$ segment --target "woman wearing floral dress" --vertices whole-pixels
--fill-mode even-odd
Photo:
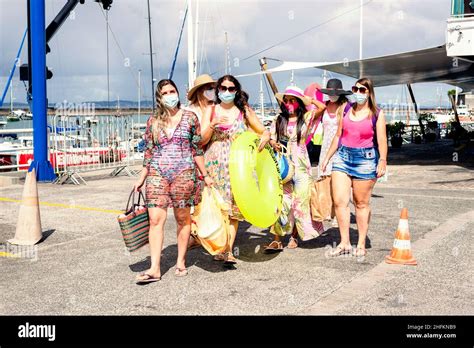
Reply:
[[[308,131],[324,111],[325,105],[317,100],[306,97],[301,89],[295,86],[290,86],[282,93],[277,93],[276,97],[282,104],[282,112],[272,124],[271,139],[270,143],[275,150],[281,151],[281,144],[286,146],[290,155],[290,160],[295,164],[295,172],[292,180],[283,185],[283,206],[281,214],[277,221],[272,227],[270,231],[274,236],[274,241],[264,248],[267,252],[282,251],[283,247],[280,238],[287,234],[291,234],[290,240],[287,247],[292,250],[298,246],[297,237],[299,236],[303,241],[318,237],[324,230],[322,223],[313,221],[310,212],[310,196],[312,181],[310,160],[305,143]],[[311,103],[317,106],[316,110],[305,113],[305,106]]]
[[[270,134],[261,123],[254,112],[248,105],[244,93],[238,80],[231,75],[226,75],[217,80],[217,104],[208,117],[203,118],[202,126],[204,130],[202,134],[202,144],[206,145],[205,158],[206,169],[214,182],[214,186],[229,205],[230,231],[230,238],[227,253],[214,256],[216,260],[224,261],[228,264],[235,264],[236,260],[233,254],[233,245],[235,241],[239,221],[243,221],[244,219],[235,202],[231,191],[229,171],[229,160],[231,144],[239,135],[248,129],[251,129],[261,136],[259,151],[261,151],[270,138]]]
[[[149,236],[151,260],[151,267],[136,278],[136,283],[147,283],[161,280],[160,262],[164,236],[164,228],[167,216],[167,208],[173,207],[177,226],[178,255],[175,276],[185,276],[188,272],[185,265],[186,250],[190,235],[190,207],[199,203],[201,199],[200,184],[196,168],[204,177],[205,183],[209,186],[213,184],[212,180],[207,174],[204,164],[203,152],[200,145],[201,138],[199,121],[195,113],[180,107],[178,91],[173,81],[166,79],[158,83],[156,91],[157,112],[149,118],[145,135],[146,147],[143,168],[140,177],[134,186],[135,191],[139,191],[146,181],[146,204],[148,208],[150,227]]]

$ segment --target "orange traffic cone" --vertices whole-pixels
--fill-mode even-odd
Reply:
[[[35,170],[34,168],[31,172],[27,173],[19,213],[15,236],[13,239],[8,240],[9,244],[24,245],[34,245],[42,239],[42,233],[37,185]]]
[[[390,255],[386,257],[386,262],[390,264],[398,264],[413,265],[417,265],[417,262],[413,256],[411,250],[410,236],[409,232],[408,223],[408,212],[407,208],[403,208],[401,214],[397,231],[396,230],[395,238],[392,250]]]

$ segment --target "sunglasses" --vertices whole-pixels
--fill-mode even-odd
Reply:
[[[220,87],[219,85],[219,91],[224,92],[228,91],[232,93],[235,92],[236,92],[237,88],[235,86],[229,87],[221,85]]]
[[[366,93],[368,89],[366,87],[362,87],[352,86],[352,91],[353,93],[357,93],[359,91],[362,93]]]

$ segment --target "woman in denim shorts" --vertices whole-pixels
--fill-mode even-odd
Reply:
[[[385,174],[387,162],[387,141],[384,112],[378,108],[375,99],[374,89],[371,79],[362,78],[351,88],[357,103],[347,106],[339,124],[338,131],[324,160],[321,167],[323,171],[334,154],[332,173],[332,190],[335,209],[340,231],[341,241],[338,246],[331,251],[330,256],[336,256],[353,252],[354,256],[366,256],[365,244],[371,212],[370,205],[370,197],[377,178]],[[357,248],[353,251],[349,240],[350,211],[349,204],[352,189],[356,215],[356,220],[359,234]]]

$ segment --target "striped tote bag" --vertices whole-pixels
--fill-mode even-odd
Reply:
[[[145,199],[142,192],[139,192],[137,204],[135,201],[135,193],[133,190],[130,194],[125,211],[125,212],[117,217],[125,245],[129,252],[132,252],[137,250],[148,243],[148,238],[150,225],[149,224],[148,210],[145,204]],[[140,204],[141,198],[143,198],[143,204]],[[130,208],[130,202],[132,203]]]

